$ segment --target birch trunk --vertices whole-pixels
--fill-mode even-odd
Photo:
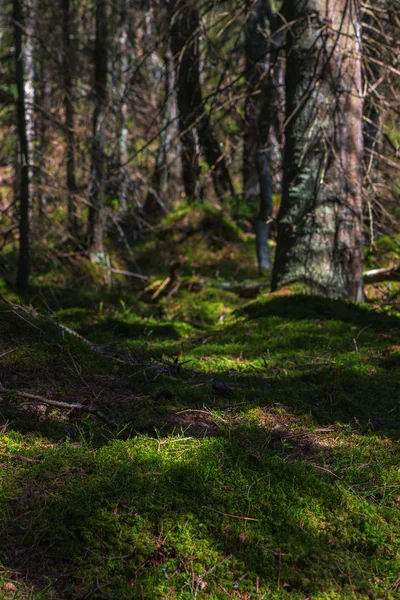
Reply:
[[[19,292],[26,292],[29,284],[30,262],[29,229],[30,221],[29,217],[31,196],[30,192],[31,158],[27,122],[27,103],[26,94],[27,88],[25,80],[25,61],[23,39],[24,18],[22,8],[21,0],[13,0],[14,37],[15,49],[15,72],[17,91],[17,126],[18,148],[18,163],[17,174],[18,182],[17,189],[19,205],[19,247],[18,266],[16,284]]]
[[[172,53],[168,47],[164,55],[164,96],[162,110],[162,119],[159,136],[159,144],[152,181],[152,187],[147,196],[145,204],[145,212],[151,218],[167,211],[168,197],[168,187],[170,176],[178,159],[178,152],[179,146],[178,139],[179,135],[175,87],[175,77]]]
[[[49,146],[49,119],[51,104],[51,92],[46,62],[44,56],[41,56],[39,75],[37,79],[38,97],[38,102],[40,102],[40,112],[35,124],[37,131],[35,136],[39,141],[39,146],[36,152],[36,156],[37,174],[36,178],[37,192],[37,204],[39,223],[39,228],[42,229],[43,225],[43,221],[46,213],[47,199],[47,194],[46,189],[47,185],[46,164],[46,158]]]
[[[107,0],[96,0],[96,35],[94,60],[95,64],[95,80],[94,84],[95,104],[93,115],[92,169],[90,196],[91,204],[89,214],[89,249],[92,259],[101,261],[104,250],[105,206],[105,158],[106,114],[108,94],[108,56],[107,39],[108,35],[107,20]]]
[[[25,38],[23,50],[24,58],[24,71],[25,107],[26,131],[28,150],[28,176],[31,187],[33,187],[34,175],[34,150],[35,128],[34,112],[35,100],[35,62],[34,58],[35,52],[35,44],[34,40],[35,32],[36,8],[36,0],[25,0],[23,4],[24,16],[24,36]],[[29,210],[31,216],[33,209],[33,191],[31,191]]]
[[[130,15],[129,6],[129,0],[121,0],[120,9],[119,48],[119,65],[117,66],[118,74],[117,90],[118,100],[118,161],[119,167],[118,188],[119,186],[118,195],[120,211],[125,213],[128,209],[128,193],[129,181],[126,169],[126,164],[128,160],[128,131],[127,127],[128,105],[129,53],[129,19]]]

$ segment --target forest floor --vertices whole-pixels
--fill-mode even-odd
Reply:
[[[184,211],[168,217],[153,236],[137,243],[131,263],[113,262],[118,269],[142,273],[148,280],[113,273],[113,288],[107,290],[79,257],[61,251],[43,259],[30,298],[18,299],[3,280],[0,304],[0,529],[0,598],[8,600],[161,599],[260,599],[327,600],[345,598],[394,600],[400,597],[400,314],[395,291],[382,284],[368,291],[369,302],[361,306],[309,296],[294,288],[271,294],[266,287],[251,299],[257,279],[251,238],[223,218],[215,230],[203,210],[191,216]],[[50,402],[80,403],[94,412],[54,405]],[[12,251],[3,253],[2,266],[13,261]],[[80,333],[90,344],[68,332],[60,323]],[[23,309],[11,301],[35,306]]]

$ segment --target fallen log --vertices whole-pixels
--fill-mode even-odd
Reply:
[[[16,395],[22,398],[41,404],[51,406],[62,409],[73,410],[78,410],[96,415],[98,417],[110,425],[114,425],[114,421],[109,418],[101,411],[90,406],[79,403],[71,403],[49,399],[44,397],[19,390],[6,388],[0,385],[0,394],[3,393],[9,395]]]
[[[386,281],[396,281],[400,282],[400,267],[395,268],[384,268],[374,269],[367,271],[363,273],[363,279],[365,284],[379,283]]]

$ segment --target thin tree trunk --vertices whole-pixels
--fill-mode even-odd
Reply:
[[[173,58],[169,46],[164,56],[165,90],[165,95],[163,111],[162,129],[160,133],[160,141],[157,159],[157,179],[159,195],[165,206],[167,196],[170,171],[177,157],[176,147],[178,146],[177,108],[175,90],[175,75],[173,65]]]
[[[259,183],[259,211],[255,223],[256,244],[258,264],[260,273],[271,268],[270,254],[268,244],[270,229],[270,221],[272,214],[273,207],[272,196],[272,180],[270,166],[270,156],[267,149],[260,149],[257,154],[256,161],[257,172]]]
[[[129,37],[129,20],[130,16],[129,5],[129,0],[121,0],[119,15],[120,19],[119,38],[119,59],[117,88],[118,100],[118,148],[119,188],[118,193],[119,203],[119,207],[122,212],[126,212],[128,208],[128,194],[129,180],[127,175],[126,166],[128,158],[128,136],[127,121],[128,111],[127,92],[129,61],[129,47],[128,43]]]
[[[49,144],[48,117],[50,110],[51,99],[50,94],[50,89],[44,55],[41,58],[39,83],[38,88],[41,109],[37,124],[38,128],[37,136],[39,140],[39,148],[37,154],[37,167],[38,171],[36,179],[38,185],[37,194],[37,199],[39,223],[41,227],[46,212],[47,198],[46,187],[47,183],[46,168],[46,158]]]
[[[35,62],[34,58],[35,52],[35,44],[34,40],[36,19],[36,0],[26,0],[23,2],[24,22],[24,33],[25,41],[23,45],[24,63],[25,112],[26,126],[26,132],[29,158],[28,162],[29,180],[31,187],[33,187],[34,181],[34,150],[35,128],[34,112],[35,100]],[[33,212],[33,190],[31,190],[30,199],[29,210],[31,217]]]
[[[257,153],[260,147],[259,134],[259,125],[261,108],[266,92],[269,66],[268,45],[269,35],[266,6],[269,0],[258,0],[251,7],[246,21],[245,36],[245,45],[246,67],[245,73],[247,85],[243,140],[244,144],[243,151],[243,191],[245,200],[249,203],[255,205],[258,201],[260,190],[259,174],[257,167]]]
[[[78,231],[78,225],[76,199],[77,188],[75,170],[75,113],[73,101],[73,70],[74,58],[72,50],[71,41],[72,18],[70,0],[62,0],[63,48],[63,72],[64,94],[65,123],[66,129],[66,174],[67,196],[68,228],[71,235],[76,238]]]
[[[378,82],[385,69],[381,64],[381,52],[385,45],[385,37],[388,26],[387,22],[377,23],[375,18],[364,8],[362,19],[363,56],[364,62],[364,86],[366,90],[363,114],[364,120],[363,125],[364,147],[364,197],[366,206],[365,219],[369,234],[369,244],[373,245],[375,241],[375,235],[379,233],[382,217],[379,197],[376,191],[378,186],[374,185],[379,182],[382,177],[379,167],[379,158],[383,141],[382,130],[383,126],[380,107],[380,87]],[[385,7],[386,2],[379,1],[378,6]]]
[[[95,81],[94,85],[95,101],[95,107],[93,115],[92,171],[90,198],[91,204],[89,214],[89,249],[91,256],[97,259],[104,251],[105,205],[105,160],[104,153],[105,149],[106,115],[108,93],[107,86],[108,51],[107,46],[107,5],[106,0],[96,0],[96,35],[94,60],[95,64]]]
[[[259,207],[255,225],[257,256],[260,273],[271,268],[268,244],[270,225],[273,210],[271,166],[269,146],[271,126],[278,120],[277,97],[277,87],[279,76],[279,65],[278,54],[283,36],[274,34],[277,24],[277,18],[271,8],[269,0],[258,0],[248,16],[246,27],[246,62],[247,96],[245,111],[243,186],[245,199],[250,203],[258,202]]]
[[[288,31],[286,85],[287,119],[284,165],[283,198],[279,216],[278,239],[272,284],[272,289],[296,281],[307,283],[313,291],[335,299],[340,297],[358,301],[363,300],[362,263],[362,212],[361,189],[363,140],[360,29],[354,0],[293,0],[287,3],[286,20],[292,24]]]
[[[200,199],[200,170],[196,139],[196,133],[193,126],[192,101],[194,80],[196,76],[192,69],[196,71],[195,62],[196,54],[193,40],[190,40],[190,33],[193,27],[190,23],[186,23],[187,19],[179,0],[171,0],[169,4],[170,30],[170,42],[173,55],[176,74],[176,87],[181,147],[182,151],[182,176],[186,197],[193,200]]]
[[[22,29],[24,25],[21,0],[13,0],[13,7],[14,30],[15,52],[15,59],[17,95],[17,117],[19,189],[18,188],[19,204],[19,248],[18,267],[16,283],[17,287],[20,292],[26,292],[29,284],[30,264],[29,225],[30,187],[30,163],[29,144],[27,132],[26,105],[25,91],[26,93],[25,78],[24,51],[22,37]]]
[[[197,138],[203,154],[210,168],[216,196],[221,200],[234,191],[225,159],[212,129],[210,118],[205,109],[201,91],[198,41],[200,25],[199,13],[195,4],[188,3],[184,0],[171,0],[169,4],[170,33],[171,45],[175,65],[177,85],[177,98],[182,151],[182,163],[183,177],[186,195],[191,198],[199,198],[199,182],[200,170],[196,145]]]
[[[175,86],[175,76],[171,51],[168,47],[164,54],[164,95],[162,111],[162,119],[159,136],[159,144],[154,172],[152,180],[152,187],[147,196],[145,206],[145,211],[149,216],[154,217],[167,210],[167,203],[168,185],[171,173],[178,158],[177,153],[179,132],[178,131],[178,125]]]

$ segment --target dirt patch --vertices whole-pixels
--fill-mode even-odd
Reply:
[[[184,431],[189,435],[197,437],[216,435],[219,430],[210,413],[206,410],[188,409],[189,410],[180,411],[174,415],[170,416],[165,423],[167,430]]]

